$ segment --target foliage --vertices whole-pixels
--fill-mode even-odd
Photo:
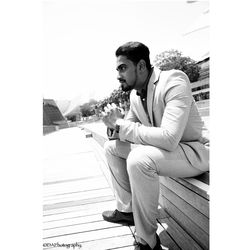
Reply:
[[[91,115],[95,114],[94,107],[97,103],[97,101],[93,99],[91,99],[88,103],[84,103],[84,104],[80,106],[80,109],[83,117],[91,116]]]
[[[171,49],[173,50],[165,51],[157,55],[154,61],[156,67],[160,68],[162,70],[167,70],[176,69],[181,70],[186,73],[189,78],[190,82],[194,82],[198,80],[200,67],[198,66],[194,60],[189,57],[182,56],[182,53],[177,50]]]
[[[77,121],[76,120],[76,115],[70,115],[65,117],[67,117],[67,120],[69,120],[73,122]]]
[[[115,103],[118,106],[124,109],[124,111],[129,109],[129,98],[130,92],[125,92],[120,89],[122,88],[117,89],[113,90],[109,97],[107,97],[99,101],[91,100],[89,102],[82,105],[81,108],[82,115],[83,117],[90,116],[94,115],[99,116],[102,111],[104,111],[104,107],[106,107],[108,103],[109,104]]]
[[[103,111],[105,106],[107,106],[107,104],[115,103],[118,106],[128,105],[129,101],[129,96],[130,92],[124,92],[121,88],[113,90],[109,97],[107,97],[97,103],[96,107],[99,111]]]

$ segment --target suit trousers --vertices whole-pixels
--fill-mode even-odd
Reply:
[[[158,214],[159,186],[159,176],[180,177],[189,177],[198,175],[202,173],[202,171],[193,167],[187,159],[182,149],[179,145],[175,151],[171,152],[153,146],[145,145],[137,145],[117,140],[106,141],[104,147],[105,153],[111,174],[112,183],[117,204],[117,209],[122,212],[133,212],[136,231],[136,237],[138,241],[144,244],[147,243],[152,249],[156,243],[156,238],[155,234],[157,229],[157,223],[156,219]]]

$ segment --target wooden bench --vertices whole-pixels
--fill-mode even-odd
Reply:
[[[171,230],[168,232],[178,246],[183,250],[204,249],[209,249],[209,171],[199,176],[191,178],[182,178],[160,177],[160,194],[159,203],[163,210],[161,213],[162,218],[168,217],[167,222],[169,225],[172,219],[172,225],[177,230]],[[200,81],[191,84],[192,92],[193,96],[205,92],[209,92],[209,77]],[[201,116],[207,127],[209,128],[209,100],[203,100],[196,102]],[[167,219],[161,219],[162,223]]]
[[[163,208],[166,215],[171,217],[179,228],[178,230],[182,232],[182,240],[177,243],[181,249],[209,249],[209,172],[206,172],[201,175],[191,178],[182,178],[160,177],[160,194],[159,205]],[[209,100],[205,100],[197,103],[201,115],[206,108],[207,112],[201,117],[209,129]],[[173,239],[177,239],[178,238],[172,234]],[[197,243],[196,247],[193,246]]]
[[[199,176],[191,178],[182,178],[160,177],[160,194],[159,205],[163,208],[166,215],[171,217],[176,222],[178,230],[181,232],[183,238],[180,242],[176,242],[182,250],[197,249],[192,246],[197,244],[200,248],[199,249],[209,249],[209,173],[205,173]],[[174,239],[178,236],[175,235],[171,235]]]

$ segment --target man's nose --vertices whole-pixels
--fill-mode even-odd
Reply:
[[[121,75],[120,72],[117,72],[117,80],[120,80],[121,79]]]

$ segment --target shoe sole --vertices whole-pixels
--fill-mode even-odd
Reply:
[[[108,219],[104,217],[103,218],[104,220],[108,222],[120,224],[131,225],[129,226],[134,226],[134,222],[123,220],[115,220],[115,221]]]

